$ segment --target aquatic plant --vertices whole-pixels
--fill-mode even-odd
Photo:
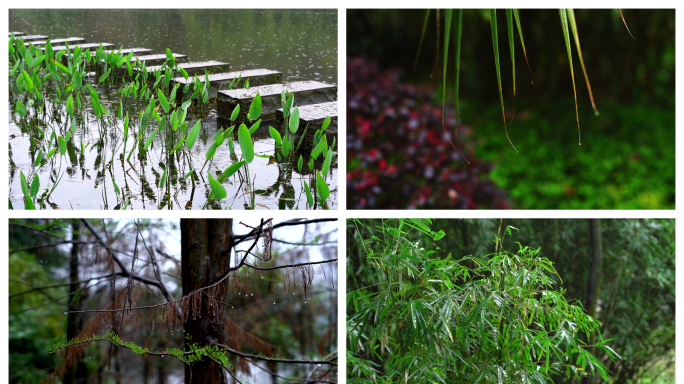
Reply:
[[[253,100],[248,116],[249,127],[243,123],[236,127],[238,108],[230,119],[233,126],[219,129],[209,141],[202,170],[209,164],[209,173],[206,179],[195,170],[190,152],[202,134],[202,120],[209,112],[216,99],[209,99],[209,72],[190,78],[168,48],[164,64],[152,71],[131,53],[123,54],[122,49],[106,52],[102,46],[93,51],[76,47],[54,52],[49,39],[44,51],[30,44],[25,46],[22,39],[10,36],[10,96],[14,106],[12,110],[20,126],[31,138],[32,169],[19,171],[25,209],[46,208],[50,197],[66,172],[73,172],[73,165],[63,171],[63,161],[68,159],[71,164],[83,164],[87,150],[95,153],[96,187],[102,186],[102,208],[109,209],[108,189],[116,195],[116,209],[126,209],[134,196],[129,184],[130,171],[136,174],[130,181],[139,178],[144,195],[155,201],[158,209],[173,207],[175,198],[181,190],[203,183],[207,192],[207,199],[204,208],[232,208],[232,203],[225,204],[220,201],[228,196],[222,184],[235,173],[248,186],[249,203],[244,207],[255,209],[257,192],[249,166],[254,157],[281,158],[281,153],[255,154],[252,136],[261,124],[261,100],[259,95]],[[234,140],[239,140],[243,160],[236,160],[221,173],[211,169],[213,161],[219,155],[221,145],[227,141],[231,160],[235,155]],[[76,143],[73,139],[78,130],[84,137],[90,127],[96,127],[98,140],[93,143]],[[40,180],[38,173],[46,165],[55,170],[49,180]],[[171,82],[176,72],[191,80],[184,85]],[[283,165],[292,168],[298,163],[293,156],[284,156]],[[227,86],[230,90],[243,79],[240,75]],[[287,148],[289,154],[300,148],[293,142]],[[319,199],[322,207],[327,207],[326,197]],[[309,199],[307,204],[314,209],[317,205]],[[154,158],[159,168],[151,166],[150,161]],[[114,172],[114,165],[120,165],[120,171]],[[244,86],[249,87],[249,79],[245,79]],[[179,174],[181,165],[186,170]],[[91,69],[97,69],[94,78]]]

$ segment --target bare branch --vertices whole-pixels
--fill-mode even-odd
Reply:
[[[13,249],[8,252],[11,254],[18,252],[25,251],[50,247],[67,244],[80,245],[94,244],[94,242],[73,241],[69,240],[61,240],[63,241],[53,243],[49,243],[31,246]]]
[[[328,222],[337,221],[337,218],[320,218],[318,219],[311,219],[307,220],[301,219],[295,219],[279,223],[273,225],[273,229],[289,226],[300,225],[304,225],[313,223]],[[243,235],[234,235],[234,246],[244,241],[250,240],[256,236],[254,228],[250,233]]]
[[[166,298],[168,302],[172,304],[176,310],[178,316],[183,322],[183,315],[181,310],[179,306],[175,304],[175,301],[173,297],[166,286],[163,275],[161,267],[158,262],[156,258],[154,246],[152,247],[148,247],[144,238],[144,236],[142,239],[144,247],[146,248],[149,254],[152,261],[154,267],[153,270],[158,281],[162,292]],[[140,230],[138,221],[136,224],[138,226],[138,230]]]
[[[267,361],[282,363],[305,364],[326,364],[334,366],[337,366],[338,364],[328,360],[308,361],[306,360],[288,359],[272,358],[261,356],[243,353],[230,348],[222,344],[216,343],[212,344],[220,347],[226,351],[237,356]]]
[[[294,242],[290,242],[274,238],[273,241],[285,244],[292,245],[314,246],[318,246],[330,244],[336,244],[339,242],[335,241],[328,241],[320,243],[310,243]]]
[[[90,231],[97,239],[99,244],[105,247],[122,271],[122,276],[127,277],[132,275],[132,278],[141,282],[161,288],[159,282],[148,278],[130,273],[116,254],[116,252],[110,248],[108,244],[104,242],[99,234],[86,219],[81,219]]]
[[[258,368],[276,377],[289,381],[303,382],[310,383],[325,383],[336,384],[337,382],[328,381],[317,379],[310,378],[306,379],[300,379],[288,378],[277,374],[263,367],[262,367],[249,359],[245,358],[244,359]],[[316,370],[315,368],[314,371]]]
[[[338,259],[329,259],[331,260],[327,260],[316,262],[309,262],[294,264],[286,265],[271,267],[259,267],[251,265],[245,262],[245,266],[250,267],[257,270],[275,270],[280,269],[297,267],[304,266],[314,265],[327,263],[334,262],[338,261]]]
[[[36,291],[40,291],[46,289],[56,288],[61,287],[90,282],[90,281],[95,280],[112,277],[112,274],[102,276],[94,277],[85,280],[77,281],[69,283],[57,284],[52,285],[35,287],[26,282],[18,280],[12,279],[8,280],[27,285],[33,289],[29,290],[9,295],[9,299],[15,297],[30,293]],[[122,276],[122,273],[116,273],[115,276]]]

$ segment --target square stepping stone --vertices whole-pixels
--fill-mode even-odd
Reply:
[[[265,120],[275,118],[276,110],[282,107],[281,96],[282,91],[294,93],[295,106],[299,106],[329,102],[337,100],[337,86],[316,81],[302,81],[285,84],[278,84],[252,87],[245,89],[240,89],[219,91],[217,95],[217,113],[222,116],[228,118],[230,117],[234,108],[239,104],[241,110],[236,120],[245,121],[253,98],[259,93],[262,101],[262,111],[261,118]]]
[[[259,86],[263,85],[276,84],[282,81],[282,72],[265,69],[253,69],[247,70],[210,74],[209,79],[210,85],[208,90],[209,98],[214,98],[220,89],[227,90],[230,83],[239,78],[240,82],[235,81],[232,89],[243,88],[248,78],[250,82],[250,86]],[[186,84],[192,84],[194,80],[191,76],[187,80],[183,77],[178,77],[171,80],[171,86],[179,84],[177,95],[181,100],[183,96],[183,89]],[[198,74],[198,78],[202,84],[205,82],[205,76]],[[188,92],[192,92],[192,85]]]
[[[327,136],[328,144],[332,144],[333,137],[337,137],[338,131],[338,102],[332,102],[302,106],[297,106],[300,114],[300,118],[299,127],[297,131],[293,136],[297,144],[306,128],[306,135],[302,143],[300,148],[305,149],[309,149],[313,147],[313,143],[315,132],[321,128],[323,122],[327,117],[331,117],[331,122],[324,132]],[[284,116],[283,109],[279,108],[276,112],[276,125],[282,128],[281,132],[289,128],[284,125],[285,121]],[[298,97],[295,94],[295,103]]]

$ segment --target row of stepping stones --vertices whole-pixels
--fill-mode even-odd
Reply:
[[[252,101],[258,92],[262,101],[262,115],[263,120],[276,119],[276,125],[285,129],[281,98],[282,90],[294,94],[295,103],[298,107],[300,114],[300,128],[298,135],[308,126],[306,137],[302,143],[302,148],[311,148],[315,131],[320,128],[326,117],[331,116],[331,122],[325,133],[330,137],[337,136],[338,124],[337,86],[317,81],[299,81],[282,84],[282,72],[266,69],[255,69],[230,72],[230,64],[216,61],[189,62],[187,55],[172,53],[178,61],[178,66],[183,68],[189,75],[188,79],[182,77],[180,71],[174,71],[175,78],[171,80],[171,85],[179,84],[179,92],[187,84],[192,82],[195,74],[201,83],[205,83],[205,71],[209,72],[210,86],[208,90],[210,98],[217,98],[217,114],[226,118],[230,117],[235,106],[240,104],[240,113],[236,120],[245,121]],[[65,44],[72,48],[79,45],[82,49],[110,48],[105,53],[114,51],[126,54],[133,52],[135,59],[144,62],[149,72],[162,68],[166,60],[166,54],[154,54],[153,50],[145,48],[132,48],[116,50],[114,44],[106,43],[86,43],[85,38],[71,37],[50,40],[53,50],[57,52],[67,48]],[[21,32],[10,32],[10,36],[21,37],[27,46],[31,44],[44,50],[49,37],[42,35],[27,35]],[[226,89],[231,82],[239,78],[241,83],[233,82],[233,89]],[[116,69],[122,74],[126,69],[126,65]],[[243,88],[248,78],[250,88]]]

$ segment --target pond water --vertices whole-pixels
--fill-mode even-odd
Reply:
[[[282,71],[284,82],[316,80],[331,84],[337,84],[337,10],[13,10],[9,10],[9,30],[60,37],[83,37],[89,42],[108,42],[125,48],[140,47],[153,49],[155,53],[163,53],[168,46],[173,52],[187,55],[190,61],[215,60],[229,63],[232,70],[264,68]],[[113,209],[122,207],[122,198],[115,193],[112,177],[130,201],[129,209],[243,209],[251,207],[244,173],[229,178],[223,184],[229,195],[221,200],[207,199],[210,191],[206,173],[218,174],[240,159],[240,148],[234,133],[236,155],[229,154],[228,146],[224,144],[202,170],[206,152],[216,131],[231,124],[229,120],[218,117],[213,109],[207,114],[188,116],[189,128],[201,117],[202,129],[199,139],[193,148],[171,157],[157,135],[145,158],[138,158],[138,153],[122,160],[123,146],[121,122],[102,129],[94,119],[82,118],[64,157],[57,154],[37,168],[33,167],[36,154],[26,122],[14,110],[13,98],[10,96],[9,115],[10,199],[15,210],[24,207],[19,173],[29,174],[35,169],[43,189],[60,180],[42,209]],[[254,184],[256,209],[312,209],[307,203],[303,180],[312,186],[312,176],[306,164],[308,158],[304,155],[305,165],[299,173],[296,163],[258,157],[248,166]],[[263,121],[253,136],[256,155],[275,156],[275,143],[268,131],[269,124],[283,133],[274,121]],[[114,112],[118,109],[117,87],[101,88],[94,77],[87,79],[98,91],[105,107]],[[337,209],[338,173],[336,159],[326,180],[331,192],[327,201],[330,208]],[[157,186],[164,170],[168,168],[168,181],[163,189]],[[199,172],[196,180],[183,177],[191,168]],[[129,136],[126,152],[130,151],[134,140]],[[80,143],[87,145],[81,153]]]

